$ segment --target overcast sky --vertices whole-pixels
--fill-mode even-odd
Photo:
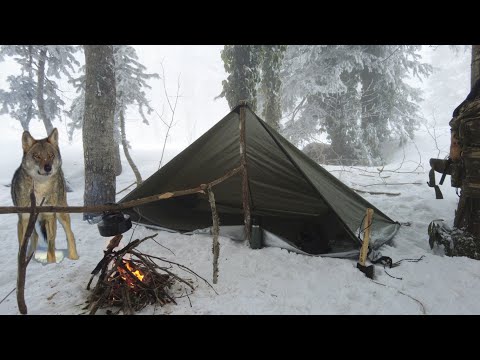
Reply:
[[[175,124],[169,136],[168,147],[183,149],[227,114],[229,109],[225,98],[213,100],[222,90],[221,82],[227,77],[219,54],[224,45],[142,45],[135,46],[141,63],[145,65],[149,71],[162,75],[162,62],[165,70],[166,85],[170,100],[174,102],[178,83],[180,87],[180,95],[175,116]],[[468,93],[470,72],[469,65],[470,55],[467,51],[455,56],[446,46],[434,52],[432,48],[425,47],[422,52],[423,61],[431,63],[437,68],[431,80],[414,83],[425,90],[425,102],[421,105],[427,118],[431,117],[433,107],[437,109],[437,121],[448,122],[451,112]],[[150,127],[142,123],[133,108],[127,115],[127,137],[134,148],[143,148],[162,149],[166,128],[155,113],[149,116]],[[149,81],[153,89],[147,93],[153,107],[161,114],[163,108],[164,120],[170,121],[170,112],[165,98],[162,80],[154,79]],[[22,130],[19,123],[4,115],[0,119],[0,134],[0,141],[13,135],[20,138]],[[11,59],[0,64],[0,88],[6,89],[6,77],[18,71],[15,63]],[[43,125],[34,119],[31,124],[31,131],[35,138],[45,136]],[[65,81],[60,83],[67,103],[76,95]],[[59,128],[62,142],[66,141],[66,131],[65,124],[55,120],[54,125]],[[81,133],[76,133],[73,143],[81,143]],[[78,54],[79,61],[84,62],[83,54]]]
[[[223,45],[215,46],[198,45],[192,46],[135,46],[138,54],[143,63],[151,72],[155,72],[162,76],[162,63],[165,70],[165,74],[167,89],[171,102],[174,103],[178,82],[180,86],[180,96],[175,117],[175,125],[172,131],[171,139],[180,145],[189,144],[205,132],[229,112],[228,104],[224,98],[214,100],[222,91],[222,82],[226,77],[220,54]],[[171,113],[166,103],[162,80],[155,79],[151,81],[152,89],[150,94],[153,105],[159,113],[164,109],[164,120],[170,120]],[[155,115],[152,120],[152,128],[148,142],[155,144],[159,138],[163,140],[166,128]],[[145,130],[150,130],[138,128],[143,137]]]
[[[223,45],[214,46],[210,45],[178,46],[149,45],[135,46],[140,62],[146,66],[149,72],[153,72],[162,75],[162,63],[165,70],[166,88],[173,106],[177,89],[177,84],[180,84],[180,95],[175,115],[174,125],[169,135],[168,146],[183,148],[192,142],[227,114],[229,110],[228,105],[225,99],[213,100],[220,93],[222,88],[221,81],[226,78],[220,54]],[[127,136],[133,147],[139,148],[148,147],[161,148],[167,128],[155,113],[147,116],[150,122],[150,126],[143,124],[137,112],[132,109],[129,113],[127,119]],[[153,78],[149,83],[153,89],[146,91],[152,106],[159,114],[163,114],[164,121],[170,122],[171,114],[166,100],[162,80]],[[0,133],[0,138],[16,133],[20,139],[22,129],[19,122],[11,119],[8,115],[2,115],[0,119],[0,129],[9,129]],[[18,68],[13,60],[9,59],[0,64],[0,88],[8,90],[6,79],[8,75],[18,73]],[[41,122],[35,120],[31,121],[31,131],[34,137],[45,137],[45,131]],[[66,102],[75,97],[75,91],[63,80],[60,84]],[[59,128],[61,137],[66,140],[66,126],[57,120],[53,124]],[[73,143],[81,142],[81,133],[77,133],[74,137]],[[83,54],[79,54],[78,58],[83,63]]]

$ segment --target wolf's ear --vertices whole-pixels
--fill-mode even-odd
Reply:
[[[36,142],[36,140],[32,137],[28,131],[24,131],[22,137],[22,146],[23,150],[25,153],[29,151],[29,150]]]
[[[49,143],[56,147],[58,147],[58,132],[57,128],[54,128],[48,137],[47,140]]]

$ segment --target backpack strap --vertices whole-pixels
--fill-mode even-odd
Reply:
[[[435,180],[435,171],[433,166],[429,172],[429,182],[427,182],[427,184],[429,187],[433,187],[435,189],[436,199],[443,199],[443,195],[438,185],[436,185]],[[442,176],[441,184],[442,184],[446,174],[446,167]]]
[[[452,162],[452,160],[449,156],[445,165],[444,171],[443,171],[441,179],[439,183],[442,186],[445,179],[445,178],[449,171],[449,168]]]

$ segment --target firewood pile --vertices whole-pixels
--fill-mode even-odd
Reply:
[[[140,244],[149,239],[153,239],[157,234],[141,239],[137,239],[131,242],[120,250],[114,251],[119,245],[122,235],[117,235],[112,239],[104,252],[104,256],[92,272],[92,276],[86,288],[92,291],[87,300],[87,308],[92,315],[96,313],[98,309],[107,308],[107,314],[133,314],[143,309],[148,305],[163,305],[171,303],[176,304],[175,297],[170,289],[176,283],[184,283],[193,293],[194,287],[191,283],[172,272],[172,265],[176,265],[186,271],[199,277],[211,286],[207,281],[196,274],[191,270],[184,266],[162,258],[140,252],[137,248]],[[90,286],[94,277],[99,274],[96,286],[92,290]],[[160,261],[167,264],[167,266],[160,266],[156,261]]]

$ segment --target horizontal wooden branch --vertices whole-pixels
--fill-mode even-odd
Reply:
[[[41,206],[35,207],[35,212],[38,213],[46,212],[73,213],[100,213],[105,211],[120,210],[131,208],[153,202],[181,196],[199,193],[206,193],[207,186],[215,186],[236,174],[242,170],[242,165],[227,172],[225,175],[206,184],[202,184],[197,187],[189,189],[167,192],[129,201],[121,204],[102,205],[82,206]],[[30,207],[0,207],[0,214],[17,213],[30,213],[33,209]]]
[[[355,192],[362,193],[366,193],[374,195],[381,195],[394,196],[398,196],[402,194],[400,193],[395,193],[383,192],[365,191],[353,188],[351,189],[355,191]]]
[[[377,169],[377,171],[371,171],[361,168],[350,166],[351,169],[353,169],[368,173],[377,174],[383,172],[399,173],[424,174],[424,172],[414,170],[410,171],[399,171],[398,169],[394,170],[381,169]],[[338,171],[342,171],[340,170],[335,170]]]
[[[425,183],[421,182],[415,182],[411,183],[378,183],[362,185],[363,184],[359,184],[357,185],[365,187],[372,186],[382,186],[380,185],[387,186],[392,186],[409,185],[422,185]]]
[[[358,175],[361,176],[368,177],[377,178],[375,177],[380,177],[382,179],[390,178],[392,176],[385,176],[375,175],[371,175],[359,173]]]

